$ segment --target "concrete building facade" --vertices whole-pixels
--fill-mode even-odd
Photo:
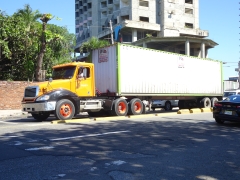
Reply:
[[[134,45],[146,47],[184,54],[194,56],[206,58],[207,56],[208,49],[212,48],[218,44],[206,38],[209,35],[207,30],[201,30],[199,26],[199,0],[75,0],[75,6],[76,30],[77,44],[75,50],[77,52],[82,43],[92,36],[98,37],[100,39],[111,39],[111,33],[110,24],[113,28],[115,37],[121,34],[121,41],[124,43],[130,43]],[[115,31],[120,29],[120,33],[116,33]]]

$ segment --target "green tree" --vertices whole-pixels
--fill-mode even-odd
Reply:
[[[85,52],[89,52],[95,49],[104,47],[110,45],[110,43],[108,41],[104,40],[100,40],[96,37],[92,36],[94,37],[92,37],[87,41],[83,43],[82,44],[79,49],[82,54],[83,50]]]
[[[50,14],[42,14],[41,19],[42,23],[38,21],[39,13],[38,11],[32,11],[29,5],[24,8],[17,11],[14,15],[10,16],[0,11],[0,79],[3,80],[11,79],[12,80],[24,80],[28,79],[31,74],[32,78],[36,73],[37,65],[39,71],[43,70],[47,70],[47,72],[51,73],[51,67],[54,65],[66,62],[70,62],[72,59],[72,54],[74,50],[75,42],[75,34],[70,34],[66,28],[47,23],[53,16]],[[32,21],[28,20],[31,19]]]
[[[25,67],[27,70],[27,75],[29,80],[29,76],[30,72],[31,74],[33,73],[34,65],[33,59],[29,59],[30,53],[33,52],[31,47],[34,46],[33,43],[33,39],[36,38],[36,24],[38,23],[37,20],[42,17],[42,15],[38,10],[34,11],[32,9],[29,4],[25,4],[23,9],[19,9],[15,14],[15,16],[19,16],[22,17],[25,25],[26,34],[25,39],[25,61]]]
[[[19,17],[9,16],[4,13],[1,13],[0,16],[0,45],[1,49],[0,56],[0,70],[1,68],[0,78],[7,79],[11,79],[20,78],[19,74],[23,69],[22,63],[22,59],[24,59],[24,55],[22,52],[24,49],[24,38],[22,38],[26,35],[23,22],[21,17]]]

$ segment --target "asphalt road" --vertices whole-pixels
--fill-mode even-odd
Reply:
[[[34,122],[33,118],[17,119],[9,119],[4,121],[0,121],[0,179],[9,180],[17,180],[21,179],[28,180],[72,179],[89,180],[178,180],[198,179],[211,180],[236,180],[240,179],[240,163],[239,152],[240,124],[236,123],[226,123],[223,125],[217,125],[212,117],[212,113],[182,114],[177,114],[176,113],[152,117],[148,116],[137,119],[127,119],[114,121],[114,116],[111,120],[94,121],[86,123],[51,124],[51,120],[44,122]]]

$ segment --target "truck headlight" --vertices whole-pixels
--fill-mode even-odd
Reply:
[[[50,96],[48,95],[44,95],[39,97],[35,100],[38,101],[45,101],[49,100]]]

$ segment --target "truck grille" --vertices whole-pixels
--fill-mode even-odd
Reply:
[[[37,96],[39,91],[39,87],[37,86],[30,86],[25,88],[24,97],[36,97]]]

